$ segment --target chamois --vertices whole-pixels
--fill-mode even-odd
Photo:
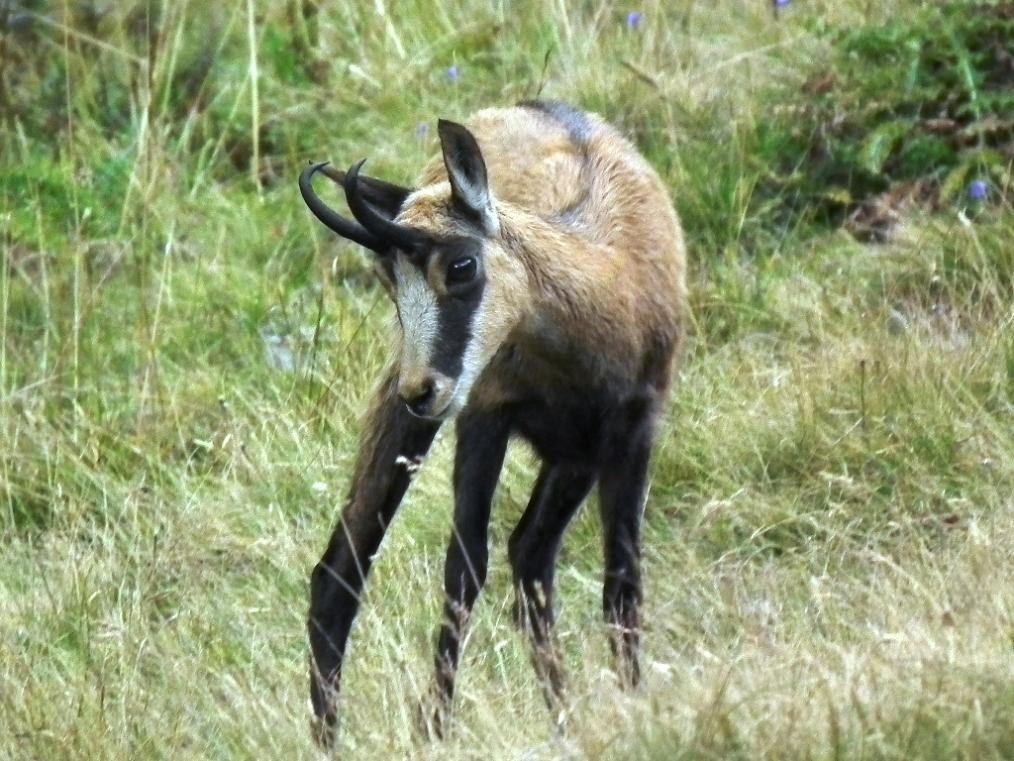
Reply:
[[[490,508],[510,437],[526,439],[543,462],[530,500],[507,545],[516,592],[515,617],[533,642],[534,662],[551,704],[562,695],[562,674],[553,632],[554,566],[565,528],[596,482],[599,487],[605,559],[603,606],[622,684],[638,682],[641,523],[656,422],[666,401],[684,333],[685,253],[681,229],[664,184],[631,143],[600,118],[557,102],[533,101],[478,112],[464,125],[441,120],[438,129],[442,153],[424,168],[417,190],[360,175],[361,161],[342,173],[323,164],[308,165],[298,180],[302,197],[317,218],[336,233],[373,251],[376,272],[395,305],[401,332],[400,352],[381,383],[368,418],[347,501],[324,555],[313,570],[308,625],[311,650],[311,697],[321,742],[332,740],[343,655],[369,567],[408,487],[413,466],[426,454],[442,421],[456,416],[453,525],[446,556],[444,616],[436,634],[436,724],[452,695],[463,629],[487,573]],[[320,171],[342,186],[354,221],[337,213],[314,194],[311,178]]]

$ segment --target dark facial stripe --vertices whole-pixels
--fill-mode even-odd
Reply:
[[[438,308],[438,332],[431,359],[432,368],[438,372],[451,378],[457,378],[462,371],[464,354],[472,333],[472,321],[481,301],[485,286],[485,282],[479,282],[466,293],[444,297],[440,302]]]

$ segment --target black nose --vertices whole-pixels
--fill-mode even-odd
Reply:
[[[430,407],[435,395],[435,387],[433,381],[428,379],[410,395],[402,395],[402,398],[411,412],[418,416],[424,416],[430,411]]]

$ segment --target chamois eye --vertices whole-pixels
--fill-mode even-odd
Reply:
[[[477,263],[475,258],[469,256],[460,258],[452,262],[447,269],[446,278],[449,283],[466,283],[471,281],[475,276],[477,269]]]

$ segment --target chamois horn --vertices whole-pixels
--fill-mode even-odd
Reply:
[[[381,214],[363,198],[358,181],[359,172],[366,159],[362,159],[350,168],[344,177],[344,187],[349,208],[356,219],[368,233],[396,247],[409,252],[418,250],[428,239],[426,235],[411,227],[399,224]]]
[[[312,185],[312,177],[327,166],[328,162],[310,163],[301,173],[298,183],[302,198],[310,210],[324,225],[341,236],[365,247],[379,254],[386,252],[390,248],[383,240],[367,230],[360,224],[344,217],[329,207],[314,191]]]

